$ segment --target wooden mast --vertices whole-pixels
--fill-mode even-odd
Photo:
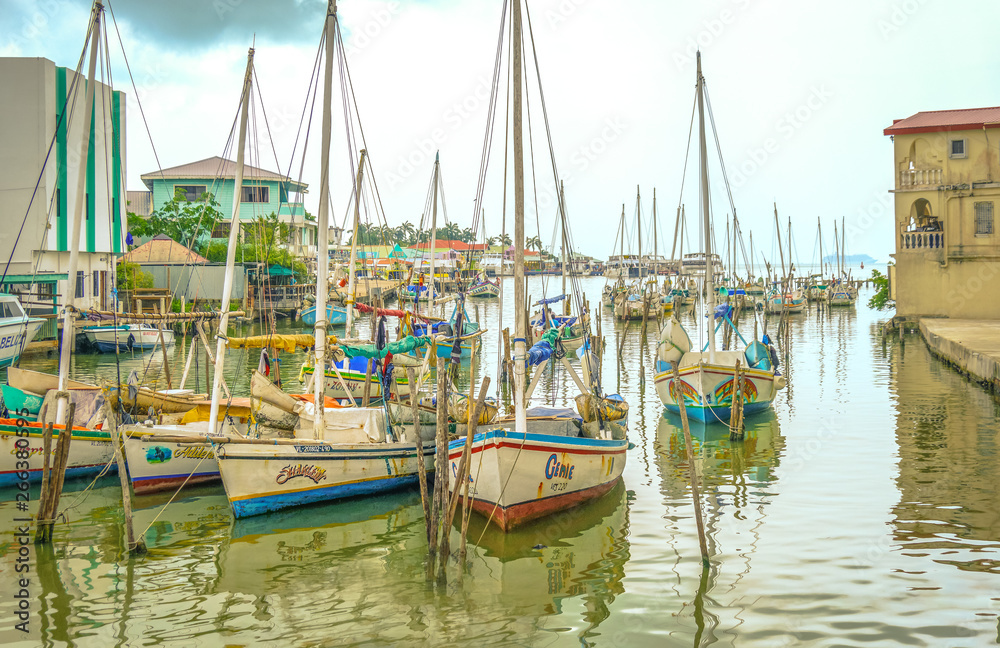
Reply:
[[[522,59],[521,0],[512,0],[513,87],[514,179],[514,197],[515,201],[514,272],[515,327],[514,350],[515,410],[515,433],[524,434],[528,431],[525,405],[525,391],[526,335],[527,330],[524,264],[524,178],[522,128]]]
[[[324,413],[326,368],[326,349],[328,318],[328,288],[327,279],[329,264],[329,219],[330,171],[329,156],[331,136],[332,108],[332,79],[333,55],[335,46],[336,0],[329,0],[325,28],[325,58],[320,173],[320,198],[317,219],[318,244],[317,257],[316,306],[314,373],[315,378],[313,382],[315,411],[313,432],[315,440],[325,437],[325,417]]]
[[[230,313],[229,307],[234,279],[234,267],[238,236],[240,231],[240,209],[244,168],[244,154],[249,104],[252,98],[251,89],[254,49],[250,47],[242,92],[233,202],[226,263],[216,347],[214,373],[212,384],[210,416],[208,430],[210,434],[218,433],[219,414],[228,324]]]
[[[715,329],[713,316],[715,304],[714,284],[712,254],[710,212],[707,159],[707,148],[705,128],[704,105],[704,80],[702,74],[700,50],[697,54],[697,96],[699,119],[699,141],[701,176],[701,203],[704,233],[705,261],[705,280],[706,300],[708,319],[708,342],[709,362],[715,362]]]
[[[640,281],[640,289],[641,287],[641,281],[643,273],[642,246],[641,228],[640,189],[639,185],[637,185],[637,208],[636,212],[637,220],[638,255],[638,277]]]
[[[360,220],[360,204],[364,165],[366,157],[366,149],[361,149],[358,167],[355,182],[355,205],[352,242],[348,267],[349,276],[348,295],[346,302],[346,323],[345,336],[352,337],[354,318],[353,314],[356,292],[356,272],[358,239]]]
[[[68,279],[63,298],[63,323],[59,364],[58,393],[65,393],[67,389],[71,352],[75,344],[75,300],[79,259],[80,240],[85,204],[85,193],[89,140],[96,85],[95,80],[97,56],[99,51],[101,25],[100,21],[103,5],[100,0],[95,0],[93,7],[89,32],[91,36],[89,63],[84,107],[82,111],[84,116],[78,166],[75,203],[69,245],[70,254],[68,263],[67,274]],[[65,424],[69,398],[57,398],[56,424]]]
[[[435,263],[436,243],[437,239],[436,234],[437,202],[438,194],[439,172],[439,151],[435,159],[432,183],[433,187],[432,210],[431,236],[430,247],[430,284],[428,288],[429,293],[429,312],[432,312],[434,303],[436,298],[435,283]]]

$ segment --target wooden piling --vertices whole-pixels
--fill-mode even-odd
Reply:
[[[422,508],[424,513],[426,535],[429,543],[431,535],[431,508],[428,493],[428,488],[426,472],[426,460],[423,450],[423,442],[421,438],[421,426],[419,418],[417,386],[416,376],[412,367],[406,367],[408,381],[414,433],[418,457],[418,479],[421,497]]]
[[[76,407],[75,403],[70,402],[64,429],[60,431],[55,449],[46,498],[41,502],[38,514],[35,540],[35,544],[51,543],[55,516],[58,510],[58,505],[64,481],[69,452]],[[55,426],[49,424],[49,435]],[[69,398],[68,393],[63,392],[63,396],[56,396]]]
[[[439,566],[438,579],[442,580],[445,575],[445,570],[450,552],[449,533],[450,529],[443,524],[447,513],[449,472],[448,467],[448,396],[447,363],[445,359],[438,357],[436,366],[437,370],[437,389],[436,394],[437,412],[435,476],[434,483],[436,495],[434,505],[434,531],[437,535],[437,543],[439,551]]]
[[[673,365],[673,379],[675,387],[676,400],[678,404],[681,418],[686,451],[686,455],[696,523],[703,566],[707,568],[710,564],[701,506],[696,467],[694,460],[692,440],[683,394],[680,387],[681,381],[676,361]]]
[[[105,399],[104,405],[105,417],[105,423],[110,434],[115,456],[122,493],[123,506],[125,521],[126,547],[128,553],[133,556],[145,554],[147,550],[143,537],[136,539],[134,530],[131,500],[131,486],[126,469],[123,453],[122,439],[119,433],[117,418],[110,401]]]

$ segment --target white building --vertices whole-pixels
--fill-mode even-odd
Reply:
[[[26,308],[38,314],[55,312],[57,297],[74,290],[77,308],[112,308],[114,256],[123,253],[126,228],[124,203],[125,145],[125,95],[100,82],[96,87],[87,158],[81,161],[86,79],[70,70],[43,58],[0,58],[0,201],[0,270],[7,266],[0,290],[19,294]],[[80,253],[77,277],[68,277],[72,215],[77,200],[79,165],[85,165],[83,193],[83,219],[78,243]]]

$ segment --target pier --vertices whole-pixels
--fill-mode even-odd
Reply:
[[[996,393],[1000,393],[1000,328],[996,321],[988,320],[922,318],[919,323],[920,333],[933,354]]]

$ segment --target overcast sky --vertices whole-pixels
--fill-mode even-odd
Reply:
[[[623,205],[629,222],[629,247],[635,250],[636,185],[642,188],[645,249],[650,245],[652,192],[657,189],[660,249],[671,244],[694,94],[694,51],[700,46],[710,100],[738,215],[760,251],[776,257],[773,201],[784,224],[791,216],[797,259],[806,264],[815,258],[817,217],[822,220],[828,253],[834,219],[847,218],[847,253],[866,253],[885,261],[892,250],[892,145],[881,129],[918,111],[1000,105],[1000,67],[995,0],[947,3],[940,0],[850,0],[825,4],[787,0],[721,0],[701,2],[650,0],[533,0],[530,7],[556,157],[578,252],[604,258],[611,254]],[[113,24],[109,38],[115,86],[128,95],[127,188],[144,189],[139,177],[158,168],[135,98],[141,102],[160,164],[168,167],[222,154],[235,116],[247,50],[256,37],[255,68],[278,162],[259,118],[255,138],[261,167],[287,172],[322,28],[325,4],[322,0],[112,0],[136,88],[131,87]],[[463,227],[470,226],[502,0],[341,0],[339,10],[351,74],[377,182],[390,226],[420,220],[435,150],[440,149],[449,218]],[[40,56],[73,68],[80,55],[90,3],[83,0],[0,0],[0,56]],[[539,189],[551,195],[552,182],[536,95],[530,96]],[[492,165],[485,204],[487,234],[500,233],[502,170],[499,159]],[[303,179],[312,186],[305,205],[315,214],[319,197],[318,135],[311,141]],[[713,207],[719,239],[729,208],[717,161],[712,161]],[[540,232],[531,210],[526,234],[552,242],[555,208],[546,202],[539,207]],[[342,163],[331,178],[335,217],[341,218],[352,178]],[[683,198],[692,228],[698,207],[696,153],[693,149]],[[334,104],[334,159],[347,160],[339,99]],[[493,146],[502,155],[502,123]]]

